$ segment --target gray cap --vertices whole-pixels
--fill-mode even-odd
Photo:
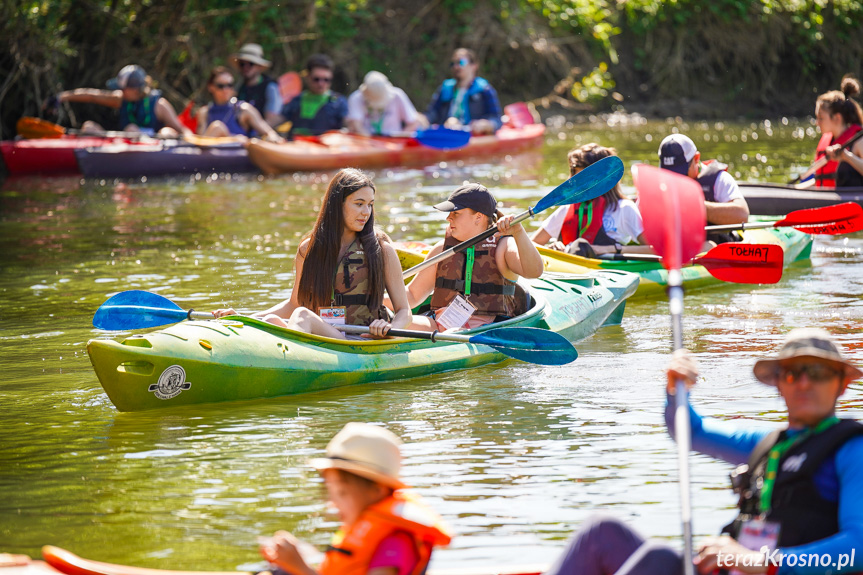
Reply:
[[[770,385],[776,385],[781,362],[793,358],[805,357],[824,360],[834,363],[844,371],[844,375],[852,380],[860,378],[863,374],[860,370],[843,357],[839,349],[828,332],[822,329],[814,328],[797,328],[788,333],[781,349],[775,358],[758,360],[753,367],[753,372],[756,378],[763,383]]]
[[[128,65],[121,69],[116,77],[108,81],[107,86],[112,89],[139,88],[145,87],[147,83],[147,75],[145,71],[142,67],[135,65]]]

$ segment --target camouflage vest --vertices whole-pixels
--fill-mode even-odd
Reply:
[[[446,306],[460,293],[476,308],[478,315],[499,315],[513,317],[523,312],[515,301],[516,284],[503,276],[498,269],[495,257],[499,236],[495,235],[474,246],[474,259],[470,280],[469,295],[466,295],[467,289],[465,268],[467,263],[467,252],[460,252],[437,264],[437,277],[431,301],[431,309],[435,311]],[[449,234],[444,241],[444,250],[457,245],[459,242]]]
[[[334,289],[333,306],[346,306],[346,324],[353,325],[369,325],[374,319],[391,319],[388,310],[381,304],[374,313],[369,307],[368,297],[369,287],[369,271],[368,262],[358,236],[350,246],[337,267],[333,288]]]

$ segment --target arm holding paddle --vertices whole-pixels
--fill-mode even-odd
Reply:
[[[498,218],[497,226],[502,239],[509,237],[514,241],[500,242],[496,255],[498,266],[504,276],[513,281],[517,280],[519,276],[527,278],[537,278],[543,273],[544,269],[543,261],[534,244],[521,223],[513,223],[514,215],[508,215]]]
[[[839,144],[831,146],[826,150],[826,157],[837,162],[845,162],[854,168],[859,174],[863,175],[863,140],[857,140],[853,146],[849,147]]]
[[[86,88],[79,88],[77,89],[60,92],[57,96],[58,102],[74,102],[95,104],[115,108],[119,108],[122,102],[123,94],[121,90],[106,90]]]

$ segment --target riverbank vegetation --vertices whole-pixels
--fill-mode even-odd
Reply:
[[[276,74],[301,69],[306,58],[314,52],[328,52],[338,64],[335,89],[352,92],[371,68],[383,71],[423,109],[436,86],[448,73],[449,54],[458,45],[475,49],[481,61],[480,73],[497,87],[503,101],[531,100],[541,108],[555,105],[576,112],[609,110],[616,107],[651,115],[709,117],[760,114],[797,115],[811,113],[817,93],[837,88],[844,73],[860,73],[863,51],[863,5],[857,0],[429,0],[412,4],[395,0],[285,0],[278,2],[223,0],[25,0],[0,7],[0,119],[3,139],[13,136],[15,120],[22,115],[51,116],[44,104],[60,90],[85,86],[101,87],[125,64],[140,63],[179,111],[191,99],[202,105],[206,100],[205,80],[212,66],[227,63],[231,53],[246,41],[262,44]],[[58,118],[70,126],[104,110],[64,107]]]

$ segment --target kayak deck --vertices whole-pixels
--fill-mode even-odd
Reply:
[[[543,259],[546,271],[568,273],[583,273],[588,270],[615,269],[638,274],[642,278],[634,298],[664,297],[667,285],[668,273],[659,262],[627,261],[586,258],[540,247],[539,251]],[[784,252],[784,264],[786,268],[793,263],[809,259],[812,246],[812,236],[791,228],[748,229],[744,234],[744,243],[752,243],[780,245]],[[718,285],[724,282],[713,277],[707,269],[700,265],[687,265],[681,268],[684,287],[688,290]]]
[[[266,398],[319,391],[344,386],[406,379],[503,361],[507,356],[486,345],[397,338],[358,341],[327,338],[293,331],[249,317],[233,316],[219,320],[181,322],[162,330],[118,340],[91,339],[86,347],[95,371],[110,400],[120,411],[134,411],[183,405]],[[621,271],[603,270],[580,276],[550,274],[523,284],[535,304],[525,315],[459,333],[470,336],[500,327],[531,327],[551,330],[573,341],[585,338],[603,325],[620,323],[626,299],[636,291],[638,276]]]

